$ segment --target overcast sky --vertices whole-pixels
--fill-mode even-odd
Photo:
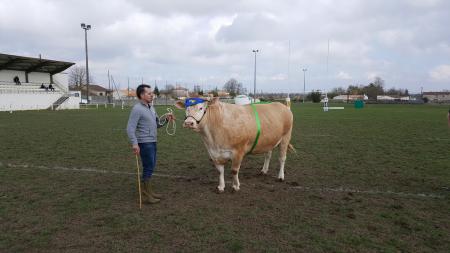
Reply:
[[[205,89],[222,86],[229,78],[235,78],[252,92],[253,88],[254,54],[251,49],[258,49],[256,77],[257,91],[303,92],[303,68],[306,68],[306,90],[316,89],[329,90],[334,87],[346,87],[350,84],[368,84],[376,75],[385,80],[385,87],[408,88],[410,92],[429,91],[450,90],[450,0],[355,0],[335,1],[329,0],[307,1],[299,0],[295,1],[251,0],[247,1],[213,0],[137,1],[133,0],[76,1],[72,0],[0,0],[0,52],[35,57],[41,54],[43,58],[75,62],[79,66],[85,66],[84,31],[79,27],[82,22],[92,25],[92,30],[88,31],[89,66],[96,83],[107,87],[107,71],[109,70],[118,84],[125,89],[128,76],[132,88],[142,81],[152,84],[157,80],[160,88],[166,82],[183,84],[192,89],[194,84],[200,84]]]

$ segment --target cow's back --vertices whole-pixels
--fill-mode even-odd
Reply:
[[[268,151],[273,149],[273,147],[279,143],[282,137],[286,135],[291,133],[292,129],[293,121],[293,117],[292,113],[288,107],[278,102],[267,104],[257,104],[256,106],[260,120],[261,126],[261,130],[257,145],[252,153],[264,153]]]
[[[237,105],[220,103],[218,108],[212,108],[211,114],[221,119],[210,121],[211,127],[215,133],[212,137],[215,140],[209,140],[218,143],[226,148],[237,149],[243,152],[249,152],[253,144],[257,134],[257,125],[254,111],[251,105]],[[266,104],[255,104],[256,109],[260,120],[261,129],[258,141],[252,153],[264,153],[270,150],[279,143],[282,137],[290,133],[292,129],[293,117],[291,112],[288,107],[277,102]]]

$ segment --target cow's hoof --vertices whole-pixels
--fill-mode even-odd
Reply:
[[[232,192],[235,193],[239,191],[241,189],[238,187],[233,186],[232,188]]]
[[[279,183],[280,182],[284,182],[284,178],[278,178]]]
[[[259,173],[260,176],[266,176],[267,174],[267,172],[261,171]]]
[[[216,193],[220,194],[224,192],[224,189],[220,189],[218,186],[216,189]]]

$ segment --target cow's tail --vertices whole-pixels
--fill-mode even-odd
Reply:
[[[289,144],[288,146],[288,150],[294,153],[297,153],[296,150],[292,144]]]
[[[286,105],[290,111],[291,104],[291,101],[289,96],[285,99]]]

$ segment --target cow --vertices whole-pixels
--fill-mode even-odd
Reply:
[[[217,188],[219,193],[223,193],[225,188],[224,173],[224,167],[227,161],[231,160],[231,170],[233,176],[232,187],[234,191],[239,191],[240,185],[238,175],[242,160],[246,154],[265,154],[265,159],[261,174],[267,174],[273,149],[278,146],[280,147],[279,158],[280,166],[278,177],[279,181],[284,181],[284,168],[287,150],[291,149],[295,151],[290,143],[293,124],[293,116],[289,107],[279,102],[262,104],[244,105],[237,105],[220,102],[218,97],[210,99],[194,98],[189,98],[184,101],[177,101],[175,106],[180,109],[185,109],[186,117],[183,123],[183,127],[192,129],[194,131],[199,133],[212,161],[220,174],[219,179],[219,184]]]

